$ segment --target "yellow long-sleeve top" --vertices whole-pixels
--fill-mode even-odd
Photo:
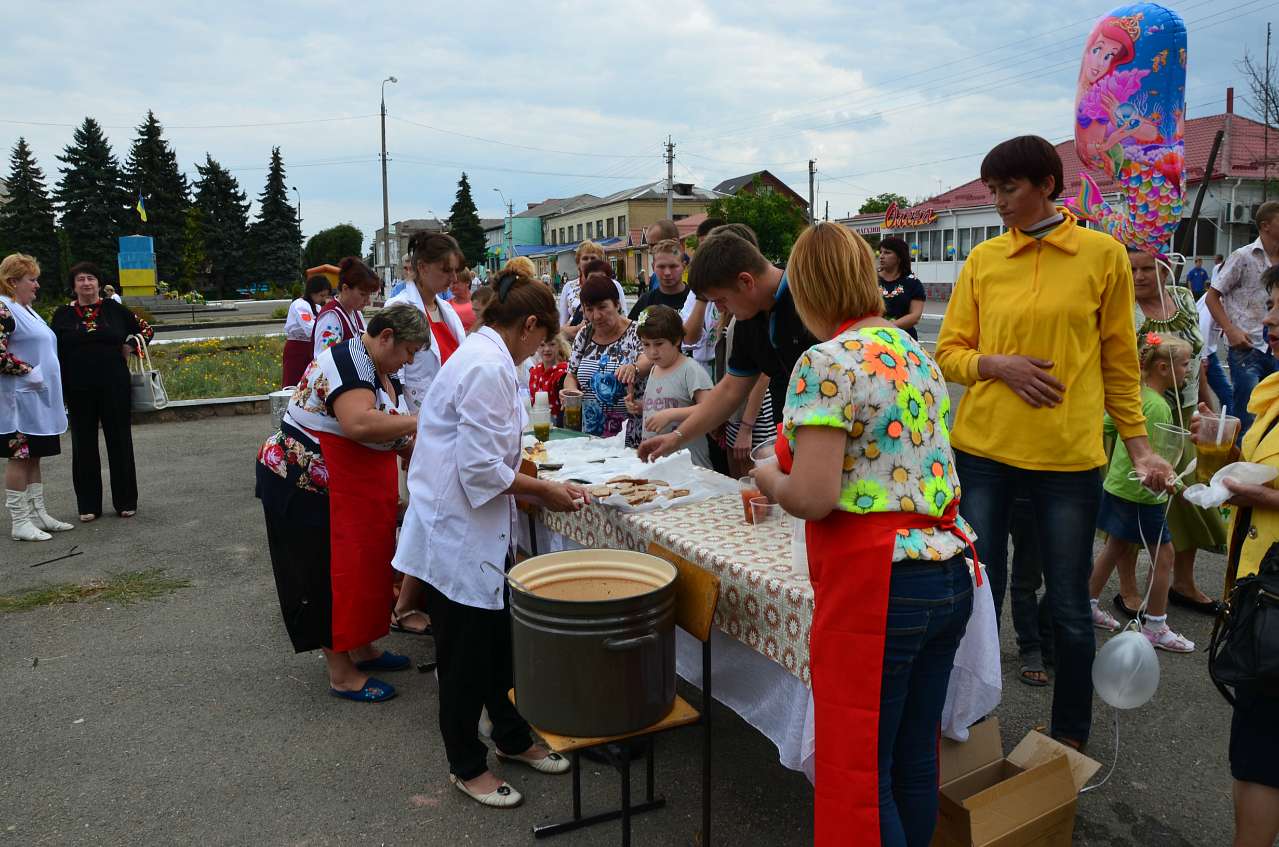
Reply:
[[[1147,435],[1141,402],[1136,340],[1133,322],[1134,300],[1132,275],[1125,248],[1109,235],[1084,228],[1070,212],[1061,208],[1066,220],[1040,240],[1013,229],[974,248],[964,265],[944,317],[935,356],[947,380],[969,386],[958,408],[950,442],[956,449],[1026,470],[1083,471],[1103,465],[1102,410],[1109,412],[1122,439]],[[1053,362],[1049,373],[1065,386],[1062,402],[1054,407],[1032,408],[1001,380],[980,378],[977,364],[983,355],[1025,355]]]

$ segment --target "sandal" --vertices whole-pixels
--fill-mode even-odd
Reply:
[[[1022,683],[1032,687],[1044,687],[1049,685],[1049,679],[1047,673],[1042,666],[1038,667],[1028,664],[1021,667],[1019,679]]]
[[[1176,653],[1193,653],[1195,649],[1194,643],[1180,634],[1176,633],[1165,624],[1157,633],[1145,626],[1142,627],[1142,633],[1155,648]]]
[[[1098,606],[1093,606],[1091,610],[1091,617],[1093,626],[1098,629],[1113,633],[1120,629],[1120,624],[1110,613]],[[1122,598],[1117,598],[1118,602],[1122,602]]]
[[[413,609],[402,613],[392,612],[390,630],[415,636],[433,636],[429,615],[424,611],[419,609]],[[423,629],[413,629],[404,625],[405,620],[415,615],[420,615],[426,622]]]

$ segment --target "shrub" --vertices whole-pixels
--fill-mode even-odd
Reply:
[[[288,307],[280,306],[274,309],[271,314],[271,318],[274,320],[282,320],[288,317]]]

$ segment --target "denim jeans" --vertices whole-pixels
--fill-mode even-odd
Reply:
[[[878,749],[878,770],[881,844],[885,847],[927,847],[932,837],[938,814],[938,772],[937,749],[939,726],[954,658],[972,609],[972,581],[962,555],[943,563],[894,562],[890,582],[882,677]]]
[[[1097,470],[1071,472],[1031,471],[955,450],[956,466],[962,489],[960,513],[978,535],[975,545],[989,577],[998,619],[1007,582],[1007,551],[1011,509],[1018,493],[1030,501],[1038,550],[1043,551],[1042,571],[1051,614],[1057,678],[1053,693],[1051,735],[1086,742],[1090,731],[1093,688],[1091,674],[1095,645],[1087,583],[1092,569],[1092,546],[1101,492],[1101,477]]]
[[[1276,360],[1267,352],[1251,348],[1247,350],[1239,350],[1231,348],[1228,355],[1230,378],[1233,384],[1233,414],[1241,419],[1240,440],[1250,427],[1254,418],[1247,410],[1248,400],[1257,384],[1278,369]]]
[[[1035,535],[1032,507],[1029,500],[1019,497],[1014,501],[1010,521],[1010,532],[1013,544],[1013,555],[1009,593],[1011,612],[1019,652],[1023,665],[1032,666],[1040,663],[1051,664],[1053,660],[1052,618],[1047,594],[1042,599],[1036,595],[1043,584],[1042,564]]]
[[[1235,414],[1231,410],[1235,408],[1233,394],[1234,390],[1222,364],[1220,357],[1216,354],[1210,354],[1207,358],[1207,376],[1209,385],[1218,399],[1224,413],[1229,414]]]

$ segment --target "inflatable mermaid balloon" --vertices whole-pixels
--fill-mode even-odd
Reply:
[[[1087,37],[1078,80],[1075,115],[1076,153],[1086,168],[1118,182],[1125,202],[1121,208],[1111,207],[1090,175],[1082,173],[1079,195],[1068,203],[1080,216],[1093,221],[1124,244],[1158,254],[1163,253],[1181,218],[1185,187],[1184,164],[1184,138],[1186,31],[1182,19],[1174,12],[1151,2],[1120,7],[1101,19]]]

